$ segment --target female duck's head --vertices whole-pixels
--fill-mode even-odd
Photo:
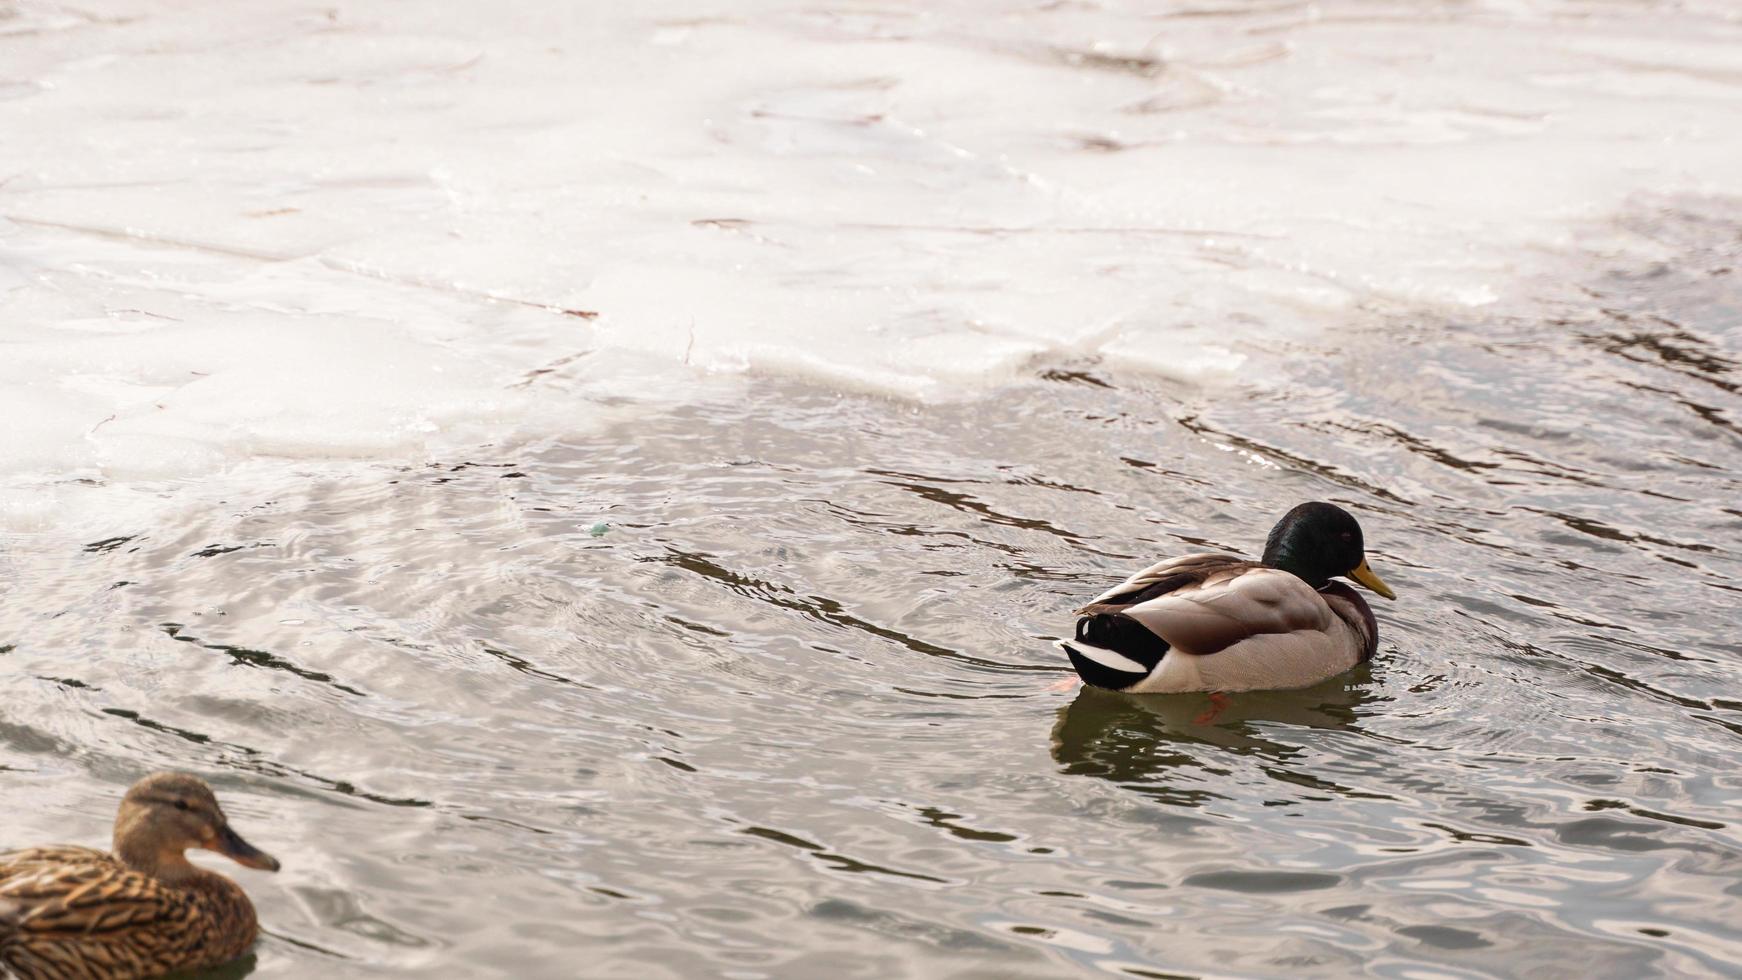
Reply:
[[[1366,564],[1362,530],[1354,517],[1340,507],[1326,502],[1309,502],[1298,505],[1287,513],[1270,532],[1263,557],[1263,564],[1293,573],[1315,588],[1323,588],[1332,576],[1345,576],[1388,599],[1395,599],[1395,594]]]
[[[171,881],[195,873],[184,852],[189,849],[205,849],[220,853],[245,866],[273,872],[279,869],[279,861],[248,844],[231,828],[210,787],[200,778],[182,773],[161,772],[148,776],[132,786],[121,803],[114,830],[113,849],[116,856],[130,868]]]

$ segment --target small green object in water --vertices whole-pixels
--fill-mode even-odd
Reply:
[[[601,521],[596,523],[590,527],[589,532],[591,536],[596,538],[604,536],[610,526],[605,522]]]

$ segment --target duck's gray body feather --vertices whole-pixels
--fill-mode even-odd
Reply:
[[[1061,642],[1086,681],[1134,693],[1226,692],[1306,687],[1341,673],[1373,655],[1378,631],[1366,603],[1347,586],[1334,581],[1318,591],[1294,574],[1229,555],[1193,554],[1150,565],[1078,611],[1086,617],[1076,639]],[[1121,618],[1135,624],[1154,638],[1134,636]]]

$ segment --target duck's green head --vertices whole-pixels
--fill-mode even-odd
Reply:
[[[1322,588],[1332,576],[1345,576],[1388,599],[1395,599],[1394,593],[1366,564],[1362,530],[1354,517],[1341,508],[1327,502],[1309,502],[1298,505],[1286,514],[1270,532],[1263,557],[1263,564],[1293,573],[1316,588]]]

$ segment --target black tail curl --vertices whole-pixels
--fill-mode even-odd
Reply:
[[[1113,651],[1141,665],[1142,671],[1121,670],[1102,663],[1073,647],[1068,640],[1062,644],[1079,676],[1090,685],[1118,690],[1133,686],[1153,670],[1170,648],[1168,643],[1131,618],[1118,613],[1109,613],[1080,618],[1076,626],[1076,639],[1086,645]]]

